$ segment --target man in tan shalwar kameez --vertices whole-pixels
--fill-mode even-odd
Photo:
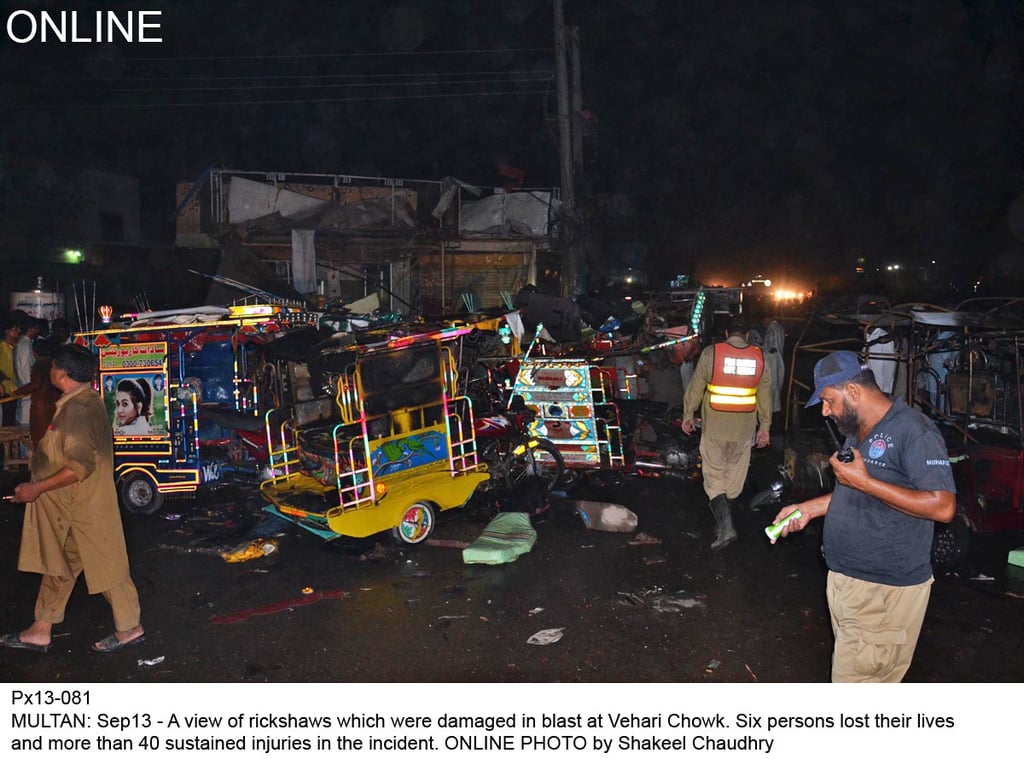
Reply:
[[[16,486],[13,501],[26,503],[18,569],[43,574],[35,609],[35,621],[28,629],[0,637],[0,646],[44,652],[50,649],[52,626],[63,622],[65,607],[80,574],[84,572],[89,594],[102,594],[112,608],[115,632],[92,645],[94,651],[107,653],[144,641],[137,590],[129,574],[129,564],[113,475],[113,442],[111,424],[101,397],[91,388],[97,361],[91,352],[78,345],[60,345],[53,350],[50,380],[62,393],[52,422],[31,458],[31,481]]]

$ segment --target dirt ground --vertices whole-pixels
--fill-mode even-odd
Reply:
[[[141,597],[147,642],[110,655],[90,654],[88,645],[110,631],[106,602],[78,586],[48,654],[0,649],[0,675],[6,682],[731,682],[826,682],[832,641],[824,595],[825,569],[820,554],[820,526],[771,546],[762,531],[773,515],[740,507],[735,515],[741,539],[720,554],[709,551],[713,523],[700,484],[629,477],[618,481],[588,479],[571,496],[624,504],[639,516],[634,534],[586,530],[571,500],[557,500],[545,518],[536,521],[537,541],[532,550],[511,563],[495,566],[464,564],[460,547],[480,535],[489,514],[473,507],[443,514],[430,545],[400,549],[387,537],[327,542],[264,513],[256,490],[236,485],[169,502],[158,515],[124,518],[134,575]],[[1024,544],[1019,532],[975,539],[970,561],[958,571],[937,576],[927,618],[908,682],[1014,682],[1024,679],[1024,583],[1006,569],[1006,550]],[[16,571],[23,508],[6,502],[0,509],[0,589],[5,633],[28,626],[39,577]],[[227,563],[219,553],[258,538],[277,541],[276,553],[238,563]],[[533,633],[561,627],[561,639],[545,646],[527,643]],[[772,469],[774,453],[757,453],[753,471]],[[10,492],[9,475],[0,486]]]

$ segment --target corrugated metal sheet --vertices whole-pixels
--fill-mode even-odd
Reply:
[[[440,255],[421,256],[419,260],[419,286],[425,301],[440,303],[443,289],[445,303],[441,307],[446,311],[458,311],[464,308],[462,297],[463,293],[472,294],[475,310],[503,306],[501,291],[508,291],[514,294],[528,282],[530,258],[529,254],[519,253],[498,253],[452,252],[446,254],[443,267],[444,283],[442,288],[442,268]]]

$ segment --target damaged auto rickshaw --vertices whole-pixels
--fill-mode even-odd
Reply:
[[[463,506],[489,476],[477,453],[471,401],[458,391],[457,346],[470,327],[453,327],[431,331],[340,336],[316,347],[303,361],[283,355],[278,361],[283,402],[266,415],[271,477],[260,484],[261,495],[271,503],[264,509],[327,540],[343,536],[360,538],[388,531],[401,543],[420,544],[432,534],[438,513]]]

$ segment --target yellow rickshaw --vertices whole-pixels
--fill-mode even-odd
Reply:
[[[261,493],[271,504],[264,509],[328,540],[343,536],[362,538],[389,530],[403,544],[422,543],[432,533],[439,512],[465,505],[479,485],[490,477],[477,455],[472,407],[468,398],[458,393],[456,361],[452,347],[470,328],[456,328],[389,339],[372,345],[351,345],[315,360],[335,394],[328,418],[300,424],[288,409],[275,409],[266,415],[272,477],[261,483]]]

